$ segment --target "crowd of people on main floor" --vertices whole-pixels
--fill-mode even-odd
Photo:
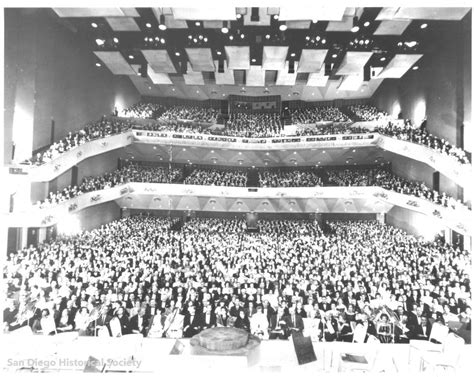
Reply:
[[[104,117],[100,120],[87,125],[79,131],[75,132],[69,132],[65,138],[54,143],[43,152],[39,152],[29,160],[25,162],[30,164],[39,165],[49,162],[53,160],[62,154],[78,146],[93,140],[120,133],[132,128],[132,123],[129,121],[125,121],[117,119],[109,119]]]
[[[403,194],[418,197],[449,208],[456,209],[469,208],[461,201],[455,199],[444,192],[440,193],[430,188],[424,183],[402,178],[392,173],[388,167],[354,167],[347,168],[324,167],[299,169],[295,168],[281,168],[259,169],[258,174],[258,187],[292,187],[341,186],[377,186]],[[165,183],[180,183],[182,177],[184,184],[211,186],[223,186],[246,187],[248,178],[246,171],[234,168],[208,168],[195,166],[191,173],[184,178],[182,168],[173,165],[170,169],[166,167],[149,165],[137,162],[126,165],[119,170],[95,177],[85,177],[79,186],[69,186],[57,192],[50,192],[45,200],[37,204],[42,208],[57,204],[76,197],[84,193],[113,187],[122,184],[130,182]]]
[[[349,123],[343,124],[327,124],[319,125],[308,127],[298,127],[296,131],[296,136],[310,136],[327,135],[350,134],[360,134],[373,132],[366,127],[358,126],[354,126]]]
[[[121,219],[75,236],[61,236],[44,244],[9,253],[4,268],[4,292],[7,298],[4,313],[4,332],[10,332],[29,325],[33,333],[48,335],[76,331],[82,336],[117,336],[135,333],[152,338],[173,338],[192,337],[205,328],[230,326],[242,329],[263,339],[287,339],[293,331],[299,331],[317,341],[352,341],[354,334],[362,332],[359,342],[370,338],[382,342],[407,342],[412,339],[428,339],[433,323],[458,322],[470,332],[471,318],[470,253],[438,240],[433,242],[412,236],[399,229],[374,221],[331,221],[320,225],[316,221],[294,220],[260,220],[258,233],[246,233],[244,220],[195,218],[178,227],[176,220],[141,215]]]
[[[200,185],[213,186],[223,186],[246,187],[247,183],[247,176],[246,172],[241,170],[229,168],[230,169],[205,169],[195,168],[184,180],[184,184]]]
[[[352,105],[347,107],[348,111],[353,114],[352,119],[355,121],[377,121],[388,122],[393,119],[387,112],[381,111],[376,107],[372,105]]]
[[[378,127],[374,130],[384,135],[419,144],[424,145],[442,154],[445,154],[453,157],[459,162],[463,164],[470,164],[471,160],[468,154],[463,149],[453,146],[446,140],[435,136],[426,131],[426,129],[413,127],[408,121],[403,126],[395,125],[391,123],[387,126]]]
[[[259,171],[259,183],[260,187],[311,187],[322,186],[323,184],[321,177],[315,171],[311,170],[285,169],[269,169],[267,170]]]
[[[263,113],[253,114],[236,112],[230,114],[229,119],[226,123],[223,133],[224,135],[250,138],[255,137],[272,137],[281,136],[283,129],[282,122],[279,113]]]
[[[348,116],[343,113],[338,107],[330,106],[323,106],[319,107],[304,107],[290,110],[289,113],[291,121],[291,124],[306,124],[320,122],[350,122],[351,120]]]

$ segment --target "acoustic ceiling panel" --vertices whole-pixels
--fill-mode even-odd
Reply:
[[[306,4],[303,6],[295,6],[294,4],[280,7],[279,19],[283,21],[292,20],[292,21],[307,20],[330,21],[341,21],[346,8],[343,6],[338,6],[333,4],[329,5],[325,5],[318,3],[314,3],[310,5]]]
[[[271,17],[267,10],[267,8],[263,8],[261,6],[258,10],[259,14],[259,18],[258,21],[252,21],[251,18],[251,10],[249,7],[246,12],[243,16],[243,19],[244,25],[249,26],[268,26],[270,25]]]
[[[187,74],[183,74],[184,82],[188,85],[205,85],[205,84],[203,76],[201,72],[194,72],[190,64],[191,63],[188,63]]]
[[[289,62],[287,61],[285,65],[284,69],[278,71],[277,79],[276,81],[276,85],[288,86],[292,86],[295,85],[296,81],[297,73],[297,68],[298,62],[294,62],[294,71],[293,73],[289,73]]]
[[[223,64],[224,72],[219,74],[218,69],[218,65],[219,65],[218,61],[214,61],[215,69],[215,81],[217,85],[235,85],[235,83],[233,71],[228,69],[226,63]]]
[[[265,86],[265,71],[262,67],[262,66],[251,65],[249,70],[247,70],[246,75],[246,85],[249,86],[261,86],[261,87]]]
[[[307,29],[310,27],[311,23],[312,22],[308,20],[306,21],[287,21],[286,23],[286,27],[287,25],[288,29]]]
[[[185,50],[187,54],[193,70],[195,72],[209,71],[214,71],[215,69],[214,63],[212,57],[212,53],[210,48],[186,48]]]
[[[176,70],[168,53],[166,50],[141,50],[141,51],[148,63],[152,68],[155,72],[168,73],[176,73]]]
[[[383,8],[379,13],[376,19],[379,20],[406,19],[405,20],[411,19],[434,20],[454,20],[459,21],[469,12],[470,8],[448,7],[440,7],[436,8],[432,7],[402,7],[398,8],[394,7],[390,7],[386,8]]]
[[[246,70],[250,68],[250,46],[225,46],[225,50],[227,58],[228,64],[228,69]]]
[[[298,73],[309,72],[319,72],[323,66],[328,50],[323,50],[303,49],[301,55],[298,66]]]
[[[285,62],[289,47],[287,46],[264,46],[263,51],[262,65],[263,69],[268,70],[280,70],[284,68]]]
[[[140,16],[137,11],[133,8],[52,8],[59,17],[110,17],[138,17]]]
[[[117,32],[128,31],[140,31],[140,29],[135,20],[133,17],[108,17],[106,19],[110,26],[112,30]]]
[[[353,17],[349,16],[345,16],[339,21],[330,21],[326,27],[326,31],[337,32],[350,32],[353,26]]]
[[[361,70],[360,74],[356,75],[354,74],[345,76],[342,81],[338,88],[339,90],[350,91],[358,91],[363,83],[363,73]]]
[[[397,54],[387,65],[377,77],[378,78],[400,78],[424,55],[420,54]]]
[[[172,9],[170,8],[151,8],[154,14],[157,21],[158,23],[160,19],[160,17],[163,13],[165,17],[165,25],[170,29],[184,29],[188,28],[187,24],[185,20],[176,20],[173,15],[172,13]]]
[[[348,51],[345,55],[343,60],[337,72],[338,75],[342,75],[359,74],[372,55],[372,52]]]
[[[411,21],[407,20],[383,20],[379,25],[376,30],[375,29],[374,35],[402,35],[406,28],[410,25]]]
[[[119,51],[95,51],[94,53],[109,69],[113,74],[122,75],[120,74],[128,75],[132,75],[135,73],[130,65],[121,54]]]
[[[309,76],[307,83],[307,86],[318,87],[325,87],[328,81],[329,77],[324,75],[324,71],[317,73],[310,73]]]
[[[188,20],[236,20],[236,11],[235,6],[227,5],[222,3],[217,7],[213,7],[205,8],[207,7],[191,8],[172,8],[174,17],[175,19]]]

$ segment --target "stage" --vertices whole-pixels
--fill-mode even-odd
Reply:
[[[2,336],[2,371],[7,372],[24,371],[41,372],[60,371],[80,372],[87,368],[94,371],[152,373],[170,371],[178,375],[190,372],[204,372],[208,375],[221,374],[228,375],[229,371],[250,374],[268,373],[277,374],[306,374],[346,372],[352,370],[341,362],[341,353],[363,354],[368,360],[367,370],[374,373],[411,374],[420,372],[420,359],[418,354],[412,350],[409,361],[409,344],[367,344],[332,342],[312,343],[318,360],[299,366],[292,340],[274,340],[262,341],[258,352],[250,366],[246,357],[233,356],[194,355],[188,339],[180,339],[177,348],[175,339],[151,339],[133,335],[116,338],[77,337],[73,332],[56,336],[26,335],[23,336],[7,334]],[[472,372],[472,345],[465,345],[460,353],[456,366],[456,374],[466,374]],[[424,372],[433,372],[429,368]]]

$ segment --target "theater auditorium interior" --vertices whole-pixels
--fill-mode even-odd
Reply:
[[[471,370],[471,279],[473,241],[471,83],[472,9],[468,7],[353,7],[313,2],[306,6],[240,7],[223,2],[213,7],[85,8],[3,8],[4,98],[1,221],[0,226],[3,318],[1,370],[5,372],[45,372],[58,371],[207,373],[334,374],[361,371],[372,373],[464,374]]]

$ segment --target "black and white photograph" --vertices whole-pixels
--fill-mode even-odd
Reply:
[[[438,2],[263,1],[117,1],[6,2],[0,9],[0,46],[2,125],[0,234],[1,298],[4,325],[0,337],[0,373],[121,373],[222,376],[293,375],[469,375],[474,367],[471,344],[473,219],[472,114],[472,4],[466,1]]]

